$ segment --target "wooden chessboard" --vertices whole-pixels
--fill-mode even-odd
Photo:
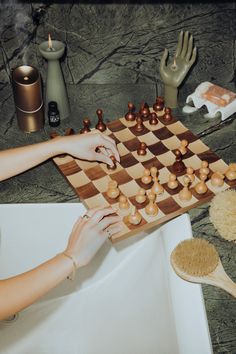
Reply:
[[[84,204],[89,209],[100,206],[107,206],[112,205],[118,209],[117,213],[123,217],[123,230],[112,237],[112,242],[118,241],[167,221],[187,211],[208,201],[217,193],[228,188],[236,185],[236,181],[228,181],[226,178],[223,187],[212,187],[210,180],[207,181],[208,191],[202,195],[197,194],[193,188],[195,184],[199,182],[199,170],[202,160],[208,161],[211,174],[216,171],[225,172],[228,165],[221,159],[187,128],[179,121],[174,118],[167,123],[163,118],[163,111],[158,114],[159,124],[150,126],[148,119],[144,120],[145,129],[141,134],[134,131],[135,122],[127,122],[124,117],[113,121],[107,124],[107,129],[104,133],[115,139],[121,159],[115,170],[109,170],[104,163],[90,162],[76,159],[68,155],[54,158],[54,162]],[[167,183],[175,158],[173,151],[179,147],[182,139],[189,141],[188,151],[183,157],[184,165],[191,166],[195,171],[195,180],[191,188],[193,195],[189,202],[184,202],[179,199],[178,194],[183,187],[183,174],[177,174],[179,185],[174,191],[168,188]],[[157,216],[148,216],[145,211],[148,200],[140,205],[134,199],[140,187],[150,191],[151,185],[142,184],[141,178],[145,167],[149,169],[153,166],[157,167],[159,173],[158,177],[165,190],[162,195],[157,196],[156,202],[159,208]],[[126,216],[130,213],[130,209],[124,212],[118,208],[118,197],[115,201],[106,195],[109,180],[116,180],[121,193],[128,197],[130,204],[136,206],[142,216],[142,222],[136,226],[128,223]],[[145,142],[148,147],[146,156],[138,156],[137,151],[140,142]]]

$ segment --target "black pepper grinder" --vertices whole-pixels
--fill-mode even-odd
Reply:
[[[60,125],[60,118],[59,111],[57,106],[57,102],[53,101],[50,101],[48,104],[48,117],[49,125],[52,127],[56,127]]]

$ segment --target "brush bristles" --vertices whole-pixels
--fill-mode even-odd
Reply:
[[[179,271],[189,275],[194,276],[200,277],[208,274],[214,271],[219,261],[219,256],[214,246],[205,240],[196,238],[194,239],[185,240],[178,244],[171,254],[171,258],[173,267]]]

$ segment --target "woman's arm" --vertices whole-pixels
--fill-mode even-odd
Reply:
[[[103,134],[98,131],[81,135],[77,134],[70,136],[58,137],[51,140],[31,145],[0,151],[0,181],[16,175],[38,165],[48,159],[63,153],[71,154],[77,158],[89,160],[95,160],[103,162],[110,165],[114,165],[109,156],[114,155],[119,162],[119,155],[114,140]],[[103,147],[98,154],[96,149],[99,147]]]
[[[91,210],[87,212],[88,218],[79,218],[75,224],[71,233],[65,253],[58,254],[58,255],[35,268],[29,271],[5,280],[0,280],[0,320],[4,319],[30,305],[57,285],[73,272],[74,266],[73,260],[75,260],[77,268],[86,265],[93,257],[109,236],[114,234],[120,231],[120,225],[117,223],[121,220],[119,216],[113,216],[114,209],[110,208],[100,208]],[[71,260],[68,255],[72,257]]]

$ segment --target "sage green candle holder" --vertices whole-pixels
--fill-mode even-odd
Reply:
[[[70,110],[69,103],[65,83],[62,72],[60,64],[60,59],[63,55],[65,50],[65,44],[61,42],[56,40],[51,40],[51,46],[49,46],[49,42],[47,40],[39,45],[39,50],[44,59],[48,60],[48,66],[46,84],[46,104],[45,106],[47,110],[49,101],[56,101],[58,106],[60,117],[62,119],[68,118],[70,114]]]

